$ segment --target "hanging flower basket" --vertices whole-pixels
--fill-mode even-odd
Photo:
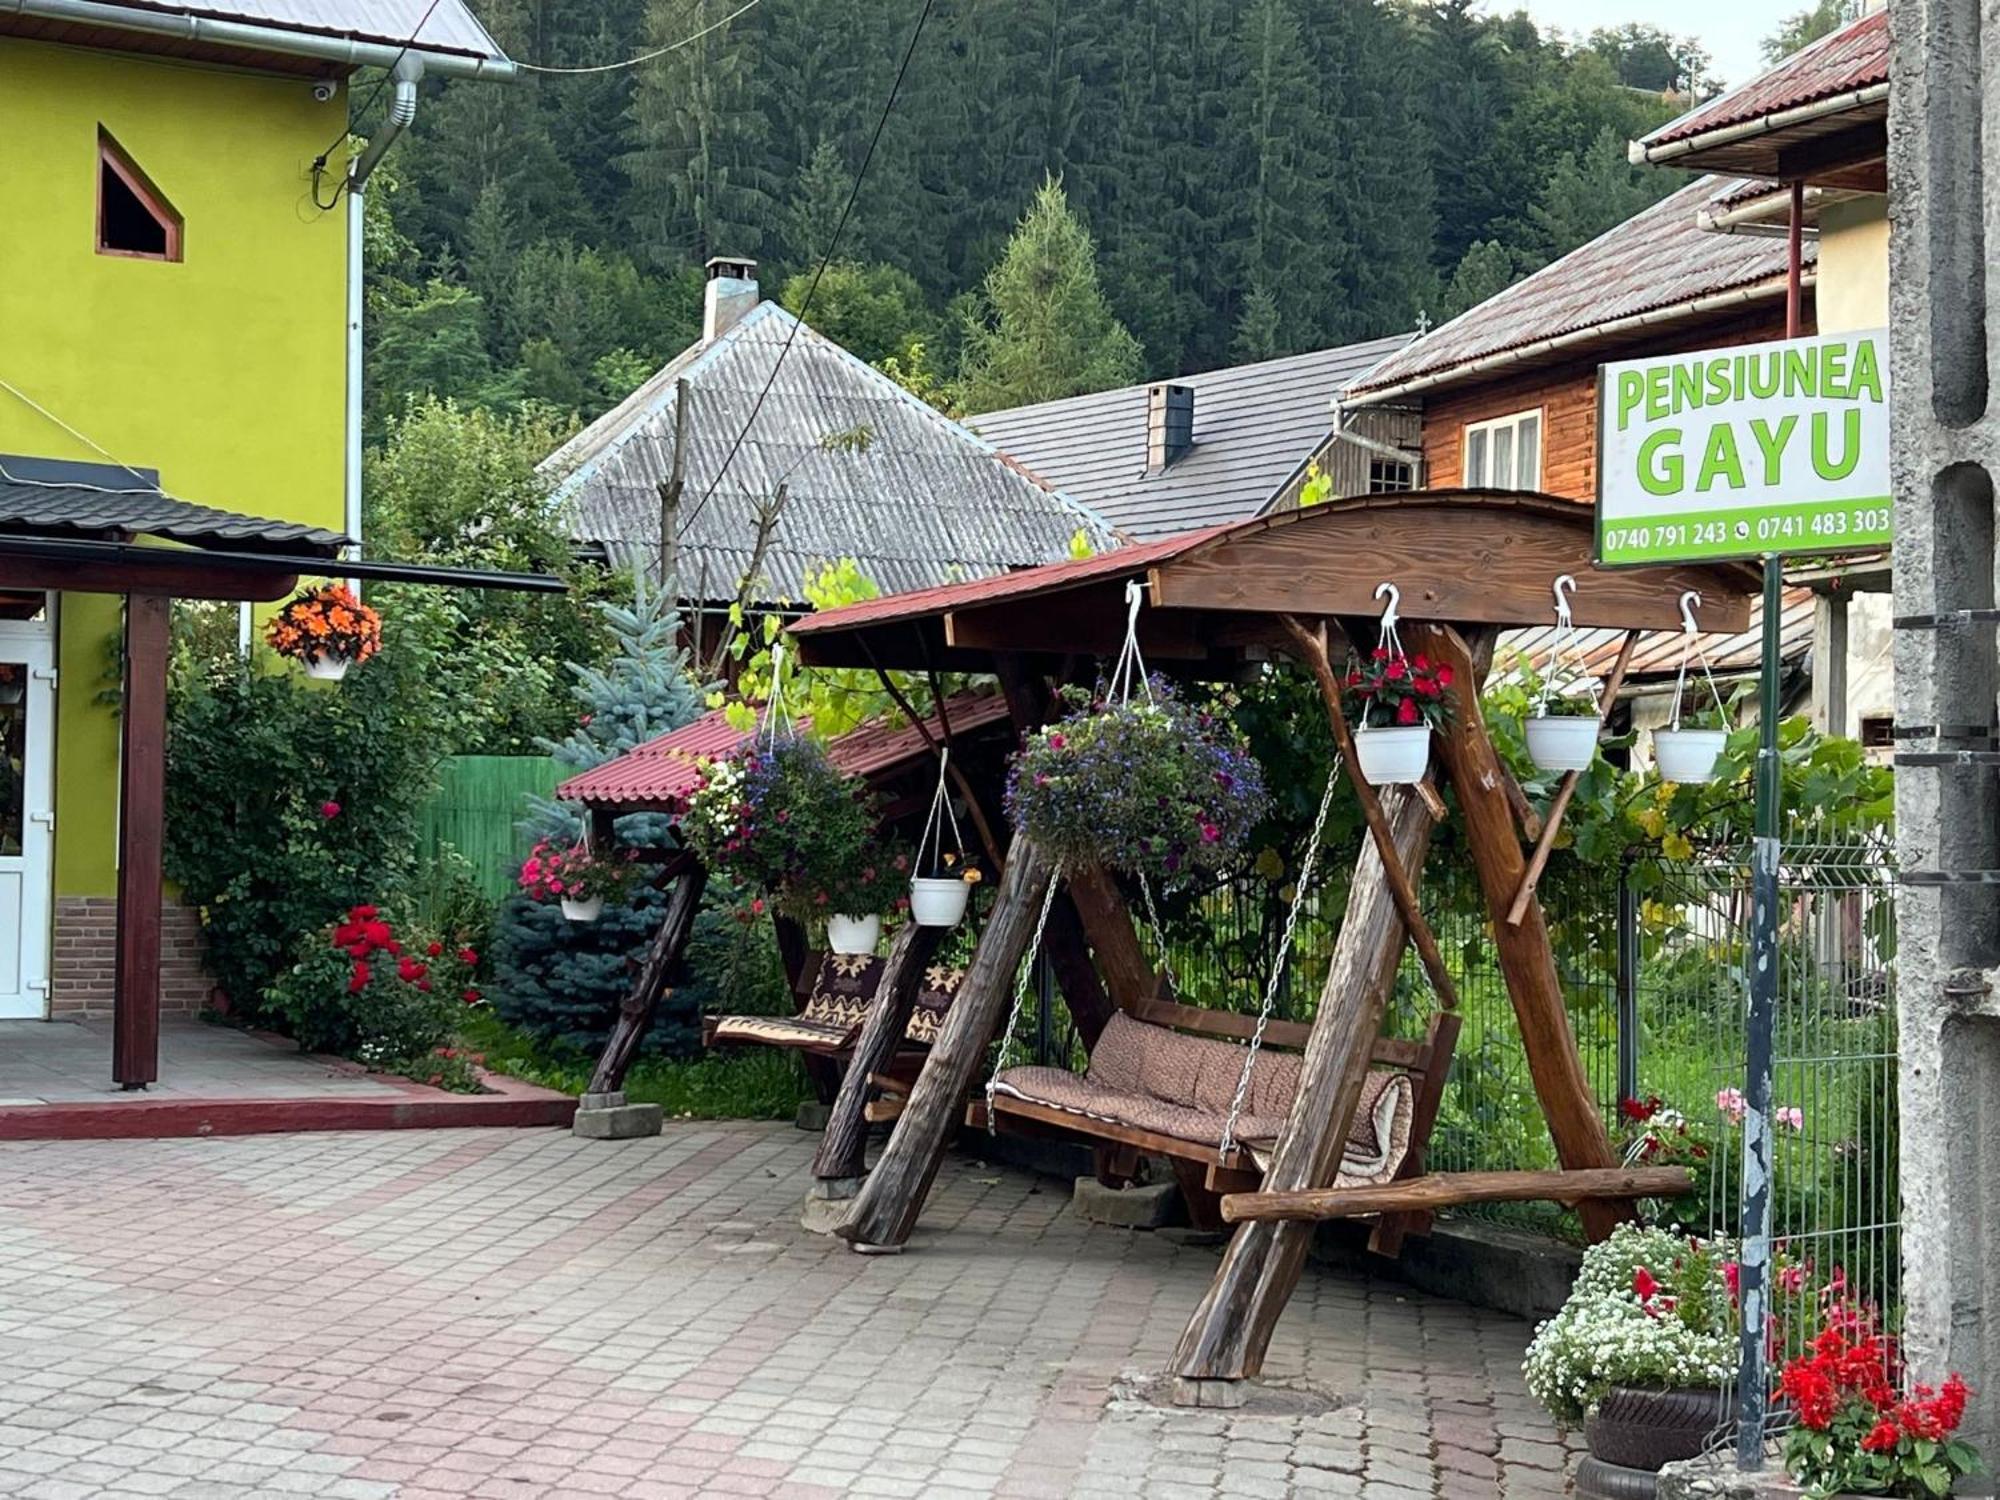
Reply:
[[[1705,784],[1714,778],[1716,765],[1728,737],[1728,730],[1718,727],[1693,727],[1683,726],[1655,729],[1653,739],[1655,763],[1663,780],[1682,784]]]
[[[381,635],[380,614],[358,600],[343,584],[325,584],[300,592],[273,617],[266,628],[266,641],[277,654],[301,662],[311,678],[339,681],[353,664],[367,660],[379,651]]]
[[[1384,644],[1377,646],[1366,661],[1352,665],[1345,679],[1344,710],[1355,727],[1355,752],[1363,777],[1372,785],[1413,784],[1422,780],[1427,772],[1432,728],[1448,723],[1454,671],[1448,664],[1434,664],[1423,654],[1405,655],[1387,630]]]
[[[874,838],[880,812],[865,785],[837,769],[819,743],[794,733],[756,744],[729,758],[707,762],[680,822],[681,836],[710,869],[772,903],[780,912],[804,923],[832,919],[842,914],[861,920],[878,917],[893,903],[909,867],[908,857],[883,850]]]
[[[519,887],[535,900],[559,902],[567,920],[586,924],[600,920],[606,900],[623,901],[634,883],[636,851],[629,850],[620,858],[601,856],[580,843],[566,850],[544,839],[538,842],[522,865],[518,879]]]
[[[1226,716],[1185,702],[1163,679],[1144,682],[1145,693],[1119,702],[1104,694],[1071,693],[1072,713],[1032,735],[1014,760],[1005,795],[1012,824],[1065,864],[1096,864],[1144,877],[1178,880],[1197,870],[1222,868],[1238,859],[1268,804],[1262,773]]]
[[[1549,698],[1539,712],[1526,720],[1525,733],[1530,758],[1539,769],[1551,772],[1584,771],[1596,757],[1600,724],[1598,706],[1588,698],[1563,696]]]
[[[951,928],[964,919],[972,889],[983,877],[975,862],[967,858],[948,788],[949,745],[940,753],[937,786],[917,848],[917,872],[910,881],[909,902],[911,917],[919,926]]]
[[[1664,781],[1687,784],[1704,784],[1714,779],[1716,764],[1726,743],[1730,727],[1727,712],[1703,651],[1692,608],[1700,603],[1700,594],[1688,590],[1681,595],[1680,606],[1683,622],[1683,649],[1677,674],[1668,727],[1654,730],[1653,741],[1655,762]],[[1684,704],[1690,659],[1698,664],[1711,706],[1695,707]]]

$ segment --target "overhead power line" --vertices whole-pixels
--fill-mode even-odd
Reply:
[[[677,537],[685,536],[716,491],[758,417],[798,333],[810,313],[819,284],[836,251],[936,0],[924,0],[891,88],[877,120],[848,197],[785,340],[741,430],[736,435],[722,463],[695,506],[677,529]]]
[[[584,75],[603,74],[640,66],[693,44],[755,8],[763,0],[748,0],[736,10],[687,37],[670,44],[622,61],[592,66],[556,66],[516,61],[515,66],[523,71],[553,75]]]

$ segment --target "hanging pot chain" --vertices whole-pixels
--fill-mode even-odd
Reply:
[[[1061,867],[1059,863],[1052,871],[1044,893],[1030,945],[1017,967],[1011,1008],[1001,1037],[993,1068],[985,1087],[987,1131],[995,1134],[994,1101],[999,1074],[1003,1067],[1022,1014],[1035,959],[1041,950],[1044,934],[1061,876]]]
[[[1159,970],[1167,981],[1170,989],[1178,990],[1177,978],[1171,965],[1170,952],[1164,930],[1157,911],[1154,895],[1149,877],[1141,869],[1137,874],[1137,880],[1141,891],[1149,928],[1154,942]]]
[[[1235,1130],[1245,1104],[1256,1061],[1273,1013],[1293,942],[1297,922],[1314,873],[1326,821],[1343,766],[1343,759],[1336,751],[1294,887],[1294,897],[1289,906],[1276,953],[1267,978],[1257,1025],[1249,1042],[1238,1081],[1218,1147],[1218,1160],[1226,1163],[1235,1146]]]

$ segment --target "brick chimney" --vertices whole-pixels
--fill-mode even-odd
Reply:
[[[705,342],[712,341],[737,323],[759,303],[759,291],[754,260],[719,256],[710,259],[706,265],[708,279],[705,288],[703,337]]]
[[[1194,389],[1164,382],[1147,387],[1147,473],[1161,473],[1186,453],[1193,445]]]

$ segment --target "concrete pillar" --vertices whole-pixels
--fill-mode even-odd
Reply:
[[[1825,734],[1849,737],[1855,732],[1849,722],[1848,688],[1849,642],[1849,595],[1843,591],[1821,591],[1814,598],[1813,691],[1813,719]]]
[[[1903,732],[1928,726],[1926,738],[1899,740],[1897,803],[1899,855],[1905,883],[1899,900],[1900,1148],[1908,1348],[1920,1379],[1958,1368],[1985,1395],[1974,1403],[1966,1434],[1992,1451],[2000,1434],[2000,995],[2000,887],[1989,872],[2000,871],[2000,773],[1988,763],[1924,764],[1926,751],[1992,750],[2000,670],[1996,670],[1994,480],[2000,469],[2000,415],[1989,407],[1989,366],[1995,332],[1989,320],[1989,237],[2000,239],[2000,98],[2000,49],[2000,17],[1982,21],[1982,0],[1894,0],[1890,135],[1896,719]]]

